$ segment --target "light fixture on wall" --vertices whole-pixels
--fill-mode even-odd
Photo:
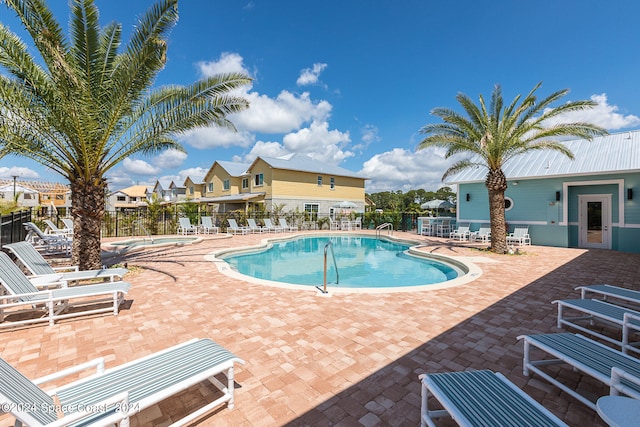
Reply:
[[[519,184],[518,181],[513,181],[512,184],[513,186],[517,186]]]
[[[560,191],[556,191],[555,195],[555,199],[556,201],[560,201]]]
[[[470,193],[466,193],[466,201],[469,202],[471,198],[471,197]]]
[[[627,198],[628,200],[632,200],[633,198],[633,190],[632,188],[628,188],[627,191]]]

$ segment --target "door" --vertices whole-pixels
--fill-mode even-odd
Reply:
[[[592,248],[611,249],[611,195],[579,195],[579,247],[584,248]]]

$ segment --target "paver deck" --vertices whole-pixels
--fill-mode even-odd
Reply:
[[[199,420],[197,425],[234,426],[418,426],[420,414],[420,373],[485,368],[501,372],[571,426],[604,426],[595,412],[538,378],[522,376],[522,344],[515,339],[520,334],[556,332],[554,299],[579,297],[575,286],[605,283],[640,289],[640,255],[608,251],[526,246],[524,255],[497,255],[471,248],[448,244],[445,240],[398,232],[394,235],[417,239],[429,245],[424,250],[460,257],[471,257],[483,269],[483,276],[468,284],[441,290],[380,294],[335,294],[331,297],[317,297],[315,290],[301,291],[269,287],[223,276],[204,256],[217,249],[256,243],[267,235],[250,235],[208,239],[199,244],[156,248],[130,254],[122,260],[133,270],[125,279],[134,285],[127,296],[127,307],[117,316],[81,317],[52,326],[0,332],[0,355],[32,379],[101,356],[106,357],[107,366],[117,365],[191,338],[209,337],[247,361],[236,369],[236,406],[232,411],[224,407]],[[203,383],[144,411],[132,420],[132,426],[162,426],[191,407],[215,399],[215,389]],[[592,393],[608,394],[599,383],[565,369],[561,374],[568,383]],[[14,420],[8,415],[0,415],[0,427],[11,425]]]

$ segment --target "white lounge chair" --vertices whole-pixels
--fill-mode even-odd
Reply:
[[[263,220],[266,228],[268,232],[272,232],[273,231],[275,233],[282,232],[284,231],[282,227],[281,226],[277,226],[272,223],[271,219],[267,218],[264,218]]]
[[[586,396],[562,383],[562,374],[558,375],[557,370],[550,371],[544,370],[545,366],[566,364],[572,370],[581,372],[610,387],[613,383],[612,374],[612,368],[618,368],[635,377],[640,379],[640,359],[635,358],[578,334],[564,333],[551,334],[522,335],[517,338],[523,340],[524,346],[523,373],[527,377],[532,371],[594,410],[597,409],[592,397]],[[625,382],[625,394],[636,399],[640,399],[640,383]],[[538,360],[531,360],[532,348],[545,353],[549,356]]]
[[[209,339],[199,339],[184,343],[116,367],[105,370],[105,362],[103,357],[61,371],[55,374],[31,381],[4,360],[0,358],[0,404],[20,422],[31,426],[110,425],[128,426],[131,416],[188,388],[208,380],[224,394],[218,398],[193,412],[171,425],[180,426],[190,423],[224,403],[231,410],[234,406],[234,363],[244,364],[243,360]],[[43,390],[39,384],[52,382],[88,370],[95,371],[92,375],[50,390]],[[59,419],[55,410],[56,404],[61,408],[69,408],[69,412],[64,412],[64,418]],[[226,384],[216,378],[217,374],[226,374]]]
[[[209,216],[203,216],[202,218],[201,216],[201,221],[200,230],[201,230],[203,234],[208,234],[213,233],[217,234],[219,230],[219,228],[213,224],[213,218]]]
[[[53,281],[77,282],[85,280],[98,279],[107,279],[114,282],[117,279],[122,280],[123,276],[129,271],[125,268],[109,268],[97,270],[88,270],[80,271],[78,266],[52,267],[40,253],[30,244],[26,242],[15,243],[4,245],[4,248],[9,249],[16,257],[19,262],[28,270],[32,277],[37,277],[45,281],[49,277]]]
[[[44,233],[37,225],[32,222],[27,222],[23,224],[28,233],[25,240],[33,245],[38,249],[51,254],[63,253],[69,255],[71,251],[72,240],[71,240],[64,236]]]
[[[443,373],[423,374],[419,376],[422,385],[421,426],[435,426],[433,419],[445,416],[450,416],[461,426],[568,426],[540,404],[525,393],[501,374],[487,370]],[[429,410],[428,401],[431,394],[442,404],[443,409]]]
[[[531,245],[531,240],[530,236],[528,232],[528,226],[515,226],[514,231],[507,236],[507,244],[516,244],[521,246],[526,245]]]
[[[362,217],[358,217],[353,221],[352,225],[355,230],[362,230]]]
[[[452,239],[456,239],[460,241],[465,241],[469,240],[471,232],[470,231],[470,224],[468,223],[460,223],[457,229],[451,231],[449,237]]]
[[[257,233],[268,232],[268,230],[264,227],[258,226],[254,218],[249,218],[247,219],[248,227],[249,231],[252,233]]]
[[[0,328],[44,322],[53,325],[56,320],[84,315],[110,312],[114,315],[118,314],[119,305],[124,301],[124,295],[130,288],[130,284],[122,281],[49,289],[40,291],[24,274],[5,252],[0,252],[0,282],[6,291],[5,295],[0,295]],[[38,316],[24,318],[23,314],[37,312]],[[64,313],[71,306],[82,308]],[[105,306],[105,302],[112,302],[111,307]],[[53,286],[54,282],[46,285]],[[16,320],[11,320],[15,316]]]
[[[178,234],[186,235],[187,234],[198,234],[198,226],[191,224],[190,219],[187,217],[182,217],[178,219],[179,221],[179,225],[177,231]]]
[[[285,218],[279,218],[279,223],[282,228],[284,231],[293,232],[298,231],[298,227],[299,226],[295,225],[290,226]]]
[[[45,223],[47,227],[45,230],[46,233],[48,229],[49,234],[59,235],[62,236],[67,237],[72,236],[72,230],[65,228],[60,228],[52,221],[46,218],[43,222]]]
[[[472,232],[470,236],[470,240],[475,241],[479,241],[483,243],[487,243],[490,241],[491,237],[491,228],[488,226],[481,226],[478,231]]]
[[[640,312],[599,300],[591,299],[576,299],[572,300],[557,300],[552,302],[558,305],[557,327],[568,326],[597,337],[620,347],[623,352],[632,351],[640,353],[640,342],[633,342],[632,335],[640,333]],[[592,325],[597,322],[608,324],[616,329],[614,336],[607,335],[605,331],[595,330]],[[577,314],[567,315],[567,311],[572,312],[577,312]],[[621,339],[617,339],[621,330]]]
[[[66,229],[70,230],[73,235],[74,227],[73,220],[69,218],[61,218],[61,220],[63,223]]]
[[[334,220],[333,218],[329,217],[330,225],[330,230],[340,230],[340,223]]]
[[[227,233],[231,232],[233,234],[247,234],[250,230],[246,227],[242,227],[238,225],[235,219],[234,219],[228,218],[230,219],[227,219],[229,226],[227,229]]]

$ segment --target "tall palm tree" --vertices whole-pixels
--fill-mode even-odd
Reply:
[[[100,267],[100,227],[104,211],[106,184],[105,174],[129,156],[155,154],[170,148],[185,151],[176,139],[177,134],[196,127],[216,125],[236,130],[226,116],[248,108],[248,101],[230,92],[249,83],[251,78],[239,73],[223,74],[200,80],[188,86],[172,86],[153,88],[154,80],[166,63],[168,33],[178,20],[177,0],[158,0],[137,23],[127,44],[121,47],[121,24],[112,23],[100,28],[98,10],[93,0],[70,0],[70,32],[67,39],[44,0],[0,0],[17,14],[39,53],[39,58],[34,57],[20,38],[0,22],[0,64],[8,73],[9,77],[0,74],[0,146],[13,154],[33,159],[68,179],[72,193],[72,214],[74,222],[73,262],[87,269]]]
[[[492,244],[492,252],[505,253],[507,249],[504,201],[504,193],[507,188],[507,179],[502,169],[507,162],[514,157],[532,150],[555,150],[573,159],[573,154],[567,147],[557,140],[558,137],[573,136],[591,140],[593,136],[606,134],[605,130],[592,124],[579,122],[569,123],[562,122],[557,118],[562,114],[588,109],[596,105],[594,101],[582,101],[568,102],[551,109],[551,105],[568,93],[567,89],[558,91],[539,101],[534,93],[542,84],[538,83],[520,103],[520,95],[516,96],[513,102],[506,107],[503,101],[501,87],[497,84],[493,90],[488,111],[482,94],[479,98],[479,106],[474,104],[470,98],[463,94],[458,94],[457,99],[465,111],[467,117],[447,108],[436,108],[430,113],[442,119],[445,123],[429,124],[421,128],[421,133],[428,135],[419,143],[419,149],[435,146],[447,148],[446,157],[464,153],[471,156],[455,162],[443,175],[443,181],[450,175],[471,167],[482,166],[488,169],[484,185],[488,188]]]

